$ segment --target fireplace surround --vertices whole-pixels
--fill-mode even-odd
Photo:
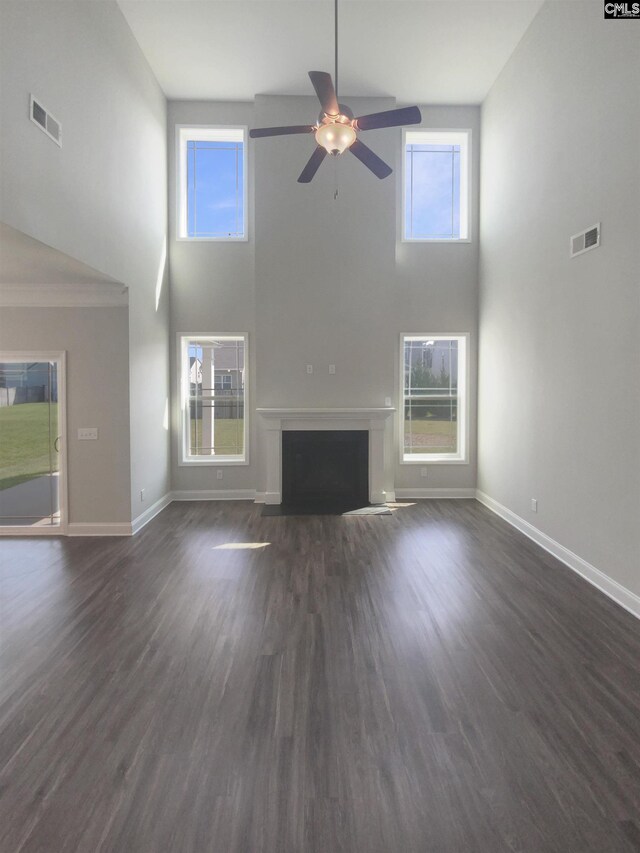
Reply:
[[[366,431],[368,435],[368,499],[371,504],[383,504],[388,498],[385,488],[385,470],[387,466],[387,443],[385,439],[385,428],[389,418],[395,411],[393,407],[367,408],[257,408],[261,420],[261,425],[264,432],[264,447],[266,455],[266,485],[264,500],[266,504],[282,504],[282,433],[288,431],[318,430],[337,431]]]

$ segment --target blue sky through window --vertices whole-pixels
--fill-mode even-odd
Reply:
[[[460,239],[460,145],[407,144],[405,156],[405,236],[411,238]]]
[[[243,142],[189,140],[187,144],[187,237],[244,237],[244,189]]]

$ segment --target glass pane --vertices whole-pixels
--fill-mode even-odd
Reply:
[[[457,389],[458,381],[458,340],[431,340],[425,339],[405,342],[404,439],[404,454],[455,454],[458,450],[458,434],[457,423],[458,401]]]
[[[58,393],[56,364],[45,363],[12,363],[0,364],[0,521],[4,525],[15,525],[59,522],[58,478],[59,473],[58,436]]]
[[[243,143],[190,141],[187,145],[187,234],[191,237],[232,237],[243,236],[243,201],[244,197]]]
[[[408,145],[405,164],[406,190],[405,228],[407,237],[414,237],[452,239],[460,237],[460,217],[459,204],[460,182],[460,147],[451,145]]]
[[[191,341],[188,348],[190,393],[189,406],[189,446],[188,451],[190,456],[244,456],[245,347],[243,338],[221,339],[203,341]]]

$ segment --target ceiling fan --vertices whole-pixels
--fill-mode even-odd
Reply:
[[[358,132],[420,123],[422,114],[417,106],[399,108],[353,118],[353,113],[347,106],[338,102],[338,0],[334,0],[335,42],[335,88],[330,73],[321,71],[310,71],[309,76],[322,107],[317,124],[279,127],[256,128],[249,131],[250,138],[313,133],[318,144],[297,180],[301,183],[310,183],[326,155],[338,156],[348,150],[380,179],[387,177],[394,170],[358,138]]]

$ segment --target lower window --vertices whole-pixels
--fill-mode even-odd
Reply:
[[[466,433],[467,390],[466,386],[467,364],[467,335],[402,335],[402,362],[403,367],[401,408],[402,462],[465,462],[467,458]]]
[[[247,430],[246,393],[247,335],[182,336],[181,340],[182,434],[182,464],[247,463]]]

